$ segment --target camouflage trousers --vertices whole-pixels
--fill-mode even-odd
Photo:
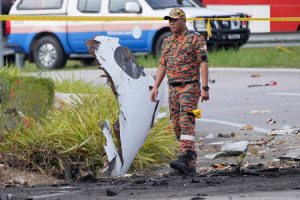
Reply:
[[[200,85],[197,81],[192,83],[186,84],[179,86],[169,86],[169,99],[170,115],[175,133],[177,138],[180,142],[180,147],[179,151],[184,152],[189,150],[191,151],[195,151],[195,144],[194,146],[195,140],[195,117],[187,112],[196,109],[198,104],[200,96]]]

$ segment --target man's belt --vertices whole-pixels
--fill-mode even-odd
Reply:
[[[179,82],[175,82],[171,83],[169,82],[168,84],[173,87],[186,85],[187,84],[195,83],[196,82],[200,82],[197,80],[193,80],[191,81]]]

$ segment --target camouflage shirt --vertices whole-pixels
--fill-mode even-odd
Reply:
[[[208,58],[206,42],[205,38],[200,34],[196,32],[188,31],[184,36],[177,35],[173,33],[165,38],[163,42],[162,49],[162,54],[159,62],[161,65],[166,66],[167,75],[169,83],[180,82],[184,82],[196,80],[200,80],[200,74],[199,70],[201,62],[208,62]]]

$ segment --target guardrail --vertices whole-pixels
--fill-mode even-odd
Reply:
[[[246,48],[266,47],[279,46],[300,46],[300,32],[290,32],[286,33],[257,33],[251,34],[248,41],[243,47]]]
[[[6,47],[6,42],[3,41],[1,44],[3,46],[2,50],[3,48],[2,54],[4,58],[7,58],[3,60],[3,65],[8,62],[9,62],[8,56],[9,57],[14,57],[14,60],[15,66],[19,68],[24,67],[24,54],[20,53],[20,52],[15,50],[11,48]]]

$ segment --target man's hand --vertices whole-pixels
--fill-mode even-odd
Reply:
[[[150,93],[150,98],[152,102],[157,102],[158,89],[155,87],[153,87]]]
[[[201,102],[209,100],[209,92],[202,89],[201,92],[201,96],[200,99],[201,97]]]

